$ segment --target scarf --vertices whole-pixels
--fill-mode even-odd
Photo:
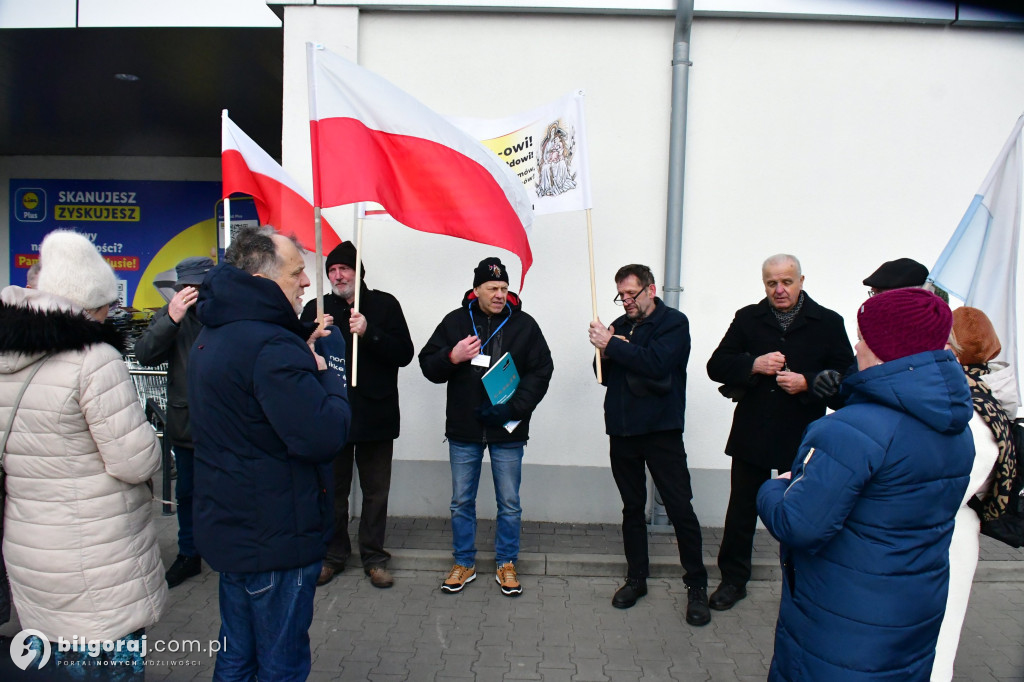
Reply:
[[[790,309],[786,311],[780,311],[770,306],[783,331],[787,331],[802,308],[806,296],[802,290],[799,295],[797,303]]]
[[[979,515],[983,521],[991,521],[1004,515],[1008,509],[1014,481],[1017,473],[1016,466],[1017,462],[1011,422],[990,389],[981,378],[989,372],[987,363],[964,365],[974,409],[982,418],[991,431],[998,447],[998,456],[993,470],[994,474],[992,488],[983,494],[979,504],[974,504],[973,498],[971,506]]]

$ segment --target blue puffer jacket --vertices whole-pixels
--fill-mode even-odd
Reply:
[[[954,517],[965,492],[974,457],[973,440],[967,426],[973,413],[964,373],[950,351],[933,351],[909,356],[858,372],[846,382],[851,396],[844,408],[811,424],[804,435],[789,481],[777,479],[766,482],[758,492],[758,511],[769,531],[781,542],[784,582],[770,680],[889,681],[909,682],[928,679],[945,604],[948,584],[948,553]]]
[[[345,445],[351,415],[343,380],[333,371],[320,372],[305,340],[313,329],[301,323],[279,286],[271,280],[250,275],[226,263],[211,270],[200,290],[197,315],[204,326],[190,355],[188,391],[195,455],[194,521],[196,546],[212,568],[220,572],[260,572],[303,567],[323,558],[333,518],[329,464]]]

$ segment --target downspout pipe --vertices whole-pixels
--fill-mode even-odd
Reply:
[[[683,219],[683,200],[685,172],[685,150],[689,67],[693,64],[689,61],[689,46],[694,7],[694,0],[677,0],[672,66],[671,123],[670,128],[667,218],[664,279],[662,285],[662,297],[667,306],[678,309],[681,290],[681,270]],[[651,521],[652,526],[664,526],[668,524],[667,513],[656,487],[652,496]]]
[[[694,9],[694,0],[677,0],[672,66],[671,121],[670,127],[667,220],[665,252],[665,266],[662,290],[665,303],[671,307],[679,309],[679,295],[682,290],[681,277],[686,133],[689,68],[693,64],[689,59],[690,38]]]

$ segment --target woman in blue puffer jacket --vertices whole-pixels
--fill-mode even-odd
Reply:
[[[955,515],[966,489],[975,451],[968,426],[972,413],[969,390],[961,367],[946,345],[952,324],[951,310],[940,298],[922,289],[898,289],[869,298],[858,311],[857,371],[843,383],[850,396],[844,408],[809,425],[792,468],[791,480],[782,477],[764,483],[758,497],[759,514],[772,535],[780,541],[784,580],[770,680],[862,680],[904,682],[928,679],[945,604],[948,581],[948,552]]]

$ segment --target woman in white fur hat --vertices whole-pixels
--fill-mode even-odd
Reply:
[[[122,357],[123,339],[114,326],[102,324],[118,294],[115,274],[88,239],[72,231],[55,231],[43,240],[40,251],[41,269],[36,290],[10,286],[0,291],[0,438],[8,434],[3,462],[7,494],[4,523],[3,554],[21,627],[40,631],[49,639],[125,640],[136,644],[96,658],[74,652],[58,654],[78,664],[94,664],[97,678],[110,679],[112,667],[103,667],[102,657],[117,658],[119,674],[141,678],[144,669],[140,653],[124,657],[138,646],[144,628],[157,622],[168,595],[151,510],[152,495],[146,483],[160,467],[160,449],[153,428],[148,424]]]

